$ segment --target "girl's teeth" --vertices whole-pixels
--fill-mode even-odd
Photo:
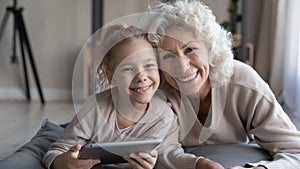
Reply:
[[[137,92],[144,92],[148,89],[149,89],[150,86],[147,86],[147,87],[136,89]]]

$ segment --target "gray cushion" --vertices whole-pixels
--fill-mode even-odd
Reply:
[[[272,160],[272,158],[267,151],[261,148],[255,143],[252,143],[248,144],[234,144],[214,145],[210,145],[195,147],[185,148],[185,151],[189,153],[195,154],[197,156],[202,156],[217,162],[221,164],[224,168],[228,168],[237,165],[243,166],[248,163],[255,162],[257,162],[261,160]]]
[[[41,127],[34,137],[27,143],[17,150],[16,152],[0,161],[0,168],[3,169],[40,169],[44,168],[44,167],[41,161],[44,155],[48,149],[51,143],[55,141],[63,132],[64,130],[65,129],[53,123],[46,119],[43,123]]]

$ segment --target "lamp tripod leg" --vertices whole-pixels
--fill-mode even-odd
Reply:
[[[36,84],[40,98],[41,103],[43,104],[45,103],[41,87],[40,82],[38,76],[37,70],[35,66],[33,55],[31,49],[31,48],[27,34],[23,18],[21,13],[21,9],[20,9],[16,11],[16,16],[18,24],[18,28],[20,35],[21,37],[22,35],[23,44],[25,44],[27,49],[29,60],[32,70]]]
[[[24,74],[24,78],[26,90],[26,96],[28,100],[31,100],[31,98],[29,84],[28,78],[27,65],[25,55],[24,48],[23,44],[24,46],[24,41],[22,35],[21,36],[21,31],[18,29],[19,35],[20,44],[21,50],[22,62]],[[16,24],[17,28],[20,28],[19,27],[19,23],[18,26]]]
[[[17,61],[16,48],[16,42],[17,26],[16,15],[14,15],[13,32],[14,30],[13,35],[12,51],[11,62],[12,63],[17,63],[18,59]]]

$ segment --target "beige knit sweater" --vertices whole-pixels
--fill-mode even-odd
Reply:
[[[95,96],[89,97],[83,105],[81,109],[73,119],[68,126],[61,137],[56,142],[52,144],[49,150],[45,155],[43,159],[44,165],[49,169],[55,157],[60,154],[69,150],[69,148],[77,144],[83,145],[87,143],[113,142],[120,141],[126,141],[150,139],[165,139],[158,149],[159,156],[165,152],[172,150],[172,151],[180,155],[181,159],[189,159],[195,161],[196,157],[193,155],[185,154],[178,141],[178,133],[179,129],[178,125],[177,118],[166,101],[162,96],[159,96],[159,92],[156,93],[149,104],[149,108],[143,117],[139,121],[139,122],[125,130],[119,130],[116,124],[116,118],[117,110],[114,105],[113,100],[113,95],[110,90],[108,90]],[[125,168],[129,167],[128,164],[122,165],[109,166],[115,168]],[[165,159],[161,159],[157,161],[160,162]],[[166,161],[161,163],[166,164]],[[171,168],[171,166],[167,166],[166,167]]]
[[[265,83],[262,79],[250,66],[238,61],[234,61],[234,73],[228,84],[221,86],[216,86],[212,87],[212,103],[209,115],[203,126],[197,118],[197,111],[194,111],[191,101],[185,96],[180,94],[173,88],[164,86],[168,99],[171,103],[179,119],[180,129],[180,141],[184,147],[212,144],[248,143],[250,139],[254,139],[261,147],[269,151],[275,160],[271,161],[259,161],[252,165],[263,165],[270,169],[296,169],[300,168],[300,133],[296,128],[275,98],[267,83]],[[170,161],[175,156],[175,155],[169,155]]]

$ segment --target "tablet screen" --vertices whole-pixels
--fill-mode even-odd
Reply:
[[[124,163],[128,162],[123,159],[123,156],[127,156],[131,153],[145,152],[148,153],[158,147],[162,140],[144,140],[140,141],[132,141],[120,142],[98,143],[87,144],[80,150],[79,157],[77,158],[84,159],[91,159],[100,158],[101,160],[101,164],[109,164]]]

